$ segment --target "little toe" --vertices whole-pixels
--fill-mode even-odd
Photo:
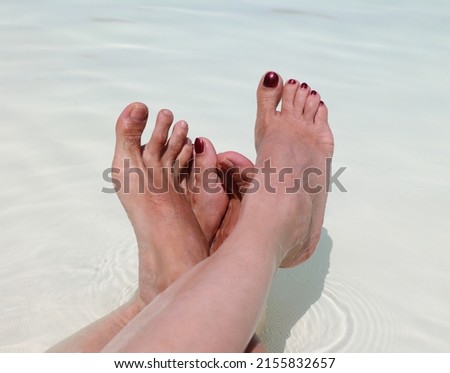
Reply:
[[[184,190],[186,186],[186,183],[189,177],[190,163],[193,157],[193,148],[191,139],[187,138],[186,141],[173,165],[173,173],[176,181],[175,186],[180,190]]]
[[[289,79],[284,86],[282,96],[282,106],[281,110],[284,111],[292,111],[294,106],[294,100],[296,93],[297,89],[299,88],[299,84],[297,80],[293,79]]]
[[[173,121],[173,115],[171,111],[166,109],[162,109],[164,110],[159,111],[153,131],[150,139],[144,150],[143,155],[147,163],[153,160],[159,160],[161,157],[165,148],[167,142],[169,129]]]
[[[162,162],[164,166],[170,167],[172,166],[182,150],[186,142],[188,131],[188,124],[184,121],[180,121],[175,124],[172,133],[168,141],[166,149],[162,158]]]
[[[314,90],[312,90],[309,95],[306,101],[303,115],[305,119],[308,123],[312,123],[319,107],[321,99],[320,95]]]
[[[117,121],[115,129],[116,131],[116,144],[115,157],[132,159],[135,160],[141,158],[141,137],[146,125],[148,114],[148,109],[144,104],[136,102],[128,105],[122,112]]]
[[[314,118],[314,123],[321,124],[328,124],[328,111],[327,107],[323,101],[320,101],[319,103],[319,107]]]
[[[277,73],[273,72],[267,72],[261,79],[259,85],[257,89],[257,114],[259,117],[274,113],[280,101],[282,95],[283,87],[283,83],[281,78]]]
[[[304,111],[305,105],[308,97],[311,91],[311,89],[307,83],[303,82],[299,85],[299,86],[296,92],[294,100],[294,110],[297,116],[302,116]]]

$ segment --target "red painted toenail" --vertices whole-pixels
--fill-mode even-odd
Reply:
[[[308,86],[308,84],[303,82],[300,86],[301,88],[306,89]]]
[[[202,139],[198,138],[197,137],[194,143],[194,147],[195,151],[196,154],[200,154],[203,153],[204,149],[204,141]]]
[[[278,85],[279,79],[278,75],[274,72],[269,72],[265,75],[264,79],[263,84],[265,87],[272,88],[276,87]]]
[[[294,79],[290,79],[289,81],[288,79],[288,84],[295,84],[298,82]]]
[[[319,105],[324,105],[324,102],[322,101],[320,101]]]
[[[314,90],[313,90],[309,93],[312,95],[317,95],[317,92]]]

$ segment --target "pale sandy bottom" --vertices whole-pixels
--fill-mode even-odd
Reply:
[[[128,102],[138,100],[147,103],[154,111],[167,106],[191,125],[191,138],[202,135],[213,139],[218,151],[237,150],[253,159],[253,130],[256,82],[266,70],[276,70],[284,77],[307,82],[320,92],[330,108],[330,121],[337,141],[334,168],[347,167],[339,179],[348,192],[334,191],[330,194],[322,240],[313,259],[297,269],[279,271],[270,294],[262,337],[271,351],[391,352],[450,351],[450,292],[449,217],[450,196],[449,53],[450,4],[443,1],[411,1],[395,7],[387,1],[368,4],[355,1],[336,2],[259,1],[191,2],[139,1],[97,1],[31,2],[1,2],[0,112],[1,116],[0,259],[0,352],[41,351],[125,301],[137,286],[136,247],[131,227],[115,195],[100,192],[103,186],[110,187],[102,178],[102,171],[110,165],[114,141],[113,125],[118,114]]]

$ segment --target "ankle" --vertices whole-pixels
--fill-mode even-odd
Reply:
[[[241,256],[241,261],[245,262],[247,257],[252,264],[256,266],[259,261],[264,262],[277,268],[283,259],[284,253],[281,252],[279,243],[277,239],[277,235],[272,233],[257,221],[253,219],[248,219],[242,216],[238,221],[233,230],[218,250],[217,253],[223,252],[225,255],[229,252],[234,252]]]

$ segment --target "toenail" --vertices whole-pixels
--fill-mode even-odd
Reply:
[[[306,89],[308,86],[308,84],[303,82],[300,86],[302,88]]]
[[[309,93],[312,95],[316,95],[317,93],[317,91],[313,90]]]
[[[183,120],[179,122],[178,121],[177,126],[184,128],[188,128],[188,125],[186,121]]]
[[[289,81],[288,79],[288,84],[295,84],[298,82],[294,79],[290,79]]]
[[[142,121],[146,120],[148,115],[148,111],[146,107],[142,106],[138,106],[133,108],[130,114],[131,119],[132,119],[136,121]]]
[[[319,105],[324,105],[324,102],[322,101],[320,101]]]
[[[203,153],[204,149],[204,141],[202,139],[198,138],[197,137],[194,143],[194,147],[195,151],[196,154],[200,154]]]
[[[276,87],[278,85],[279,79],[278,75],[274,72],[269,72],[265,75],[264,79],[263,84],[265,87],[272,88]]]

